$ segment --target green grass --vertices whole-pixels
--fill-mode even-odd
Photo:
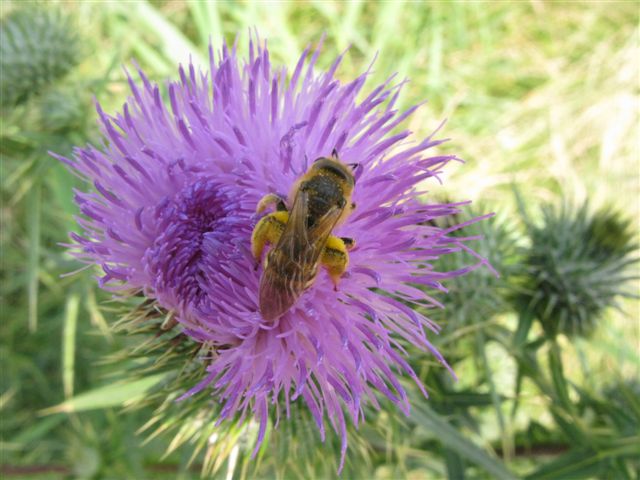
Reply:
[[[163,456],[173,437],[160,435],[146,444],[138,430],[153,417],[155,405],[121,411],[122,400],[143,395],[155,382],[123,384],[103,360],[134,341],[110,331],[117,310],[93,280],[91,269],[62,279],[60,275],[80,267],[59,244],[74,227],[72,189],[81,184],[45,152],[68,153],[73,145],[99,141],[90,99],[94,94],[108,113],[118,110],[129,92],[121,67],[135,58],[156,81],[177,76],[177,63],[192,59],[204,66],[209,36],[218,49],[221,39],[238,40],[242,52],[254,27],[268,40],[272,60],[292,67],[305,46],[327,34],[319,66],[329,66],[336,54],[351,46],[337,75],[345,81],[364,71],[378,52],[369,85],[375,85],[395,72],[410,79],[401,98],[401,108],[429,100],[409,121],[409,128],[424,137],[448,118],[442,134],[453,139],[440,150],[459,154],[467,163],[446,171],[444,186],[430,185],[432,198],[477,199],[518,225],[513,187],[517,187],[535,220],[541,201],[558,201],[561,195],[578,202],[588,199],[594,207],[612,204],[633,219],[636,232],[640,215],[638,77],[640,71],[637,2],[406,3],[392,2],[231,2],[65,2],[83,39],[83,63],[51,89],[76,92],[86,111],[82,128],[51,132],[39,118],[38,96],[1,114],[2,194],[0,244],[2,249],[0,350],[2,361],[0,397],[1,466],[7,478],[198,478],[200,465],[215,460],[200,454],[191,467],[192,443]],[[621,311],[608,311],[591,340],[558,338],[559,352],[552,345],[510,344],[518,319],[510,312],[457,324],[445,314],[438,317],[445,329],[438,342],[462,379],[456,384],[436,372],[429,357],[414,359],[433,397],[408,420],[390,410],[370,414],[360,433],[353,432],[344,478],[453,478],[463,470],[469,478],[495,478],[508,469],[518,475],[529,475],[547,461],[551,479],[577,474],[599,478],[608,464],[624,479],[625,465],[618,462],[639,452],[615,437],[618,428],[612,412],[624,409],[606,396],[606,389],[637,376],[640,335],[637,301],[625,301]],[[302,421],[290,430],[273,433],[260,457],[258,478],[333,478],[337,443],[320,446],[317,433]],[[229,432],[216,452],[237,460],[222,461],[217,478],[252,478],[246,440],[256,433],[250,428]],[[517,387],[516,364],[541,372]],[[290,450],[308,454],[306,461],[286,461]],[[562,456],[573,444],[582,447],[573,457]],[[2,3],[3,18],[18,3]],[[179,427],[187,427],[201,418],[188,417]],[[542,333],[534,323],[529,341]],[[596,423],[588,421],[593,411],[599,412]],[[623,408],[633,412],[638,399]]]

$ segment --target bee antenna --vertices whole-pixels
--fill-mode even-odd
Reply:
[[[360,164],[358,163],[351,163],[347,165],[353,170],[357,169],[358,168]]]
[[[337,149],[335,148],[333,149],[331,154],[334,159],[338,159],[339,158]]]

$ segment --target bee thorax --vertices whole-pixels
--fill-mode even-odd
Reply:
[[[339,206],[344,200],[344,194],[339,184],[333,180],[329,175],[318,175],[307,181],[304,188],[309,194],[309,207],[308,216],[309,226],[313,225],[317,219],[323,217],[333,206]]]

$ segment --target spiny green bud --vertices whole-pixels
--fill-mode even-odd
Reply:
[[[630,252],[634,249],[633,242],[633,231],[630,222],[624,220],[619,212],[604,209],[598,212],[594,215],[590,224],[588,234],[592,241],[592,246],[594,253],[597,257],[607,258],[610,255],[626,251]]]
[[[0,24],[0,68],[2,72],[0,83],[1,106],[12,106],[22,103],[33,94],[40,92],[43,88],[64,76],[78,63],[80,56],[80,47],[77,34],[69,17],[56,10],[33,7],[16,10],[10,13]]]
[[[468,324],[487,319],[508,309],[505,292],[508,280],[518,260],[517,254],[518,234],[504,216],[496,216],[472,224],[452,234],[454,236],[477,237],[479,241],[471,243],[477,255],[487,260],[494,269],[478,268],[466,275],[455,277],[447,281],[446,285],[449,291],[443,298],[446,308],[443,312],[444,317],[459,325]],[[437,271],[453,271],[462,269],[479,261],[468,251],[459,251],[440,257],[435,266]],[[484,207],[464,209],[464,218],[475,218],[481,212],[491,210]],[[451,220],[452,226],[460,222]]]
[[[591,214],[586,204],[576,210],[564,204],[559,209],[548,205],[542,208],[543,220],[541,225],[528,225],[531,245],[526,249],[522,275],[522,290],[519,297],[520,308],[529,308],[541,322],[547,334],[554,335],[558,333],[587,335],[592,331],[598,318],[605,308],[615,305],[618,296],[633,296],[628,289],[629,267],[639,260],[634,255],[635,247],[630,221],[606,208]]]

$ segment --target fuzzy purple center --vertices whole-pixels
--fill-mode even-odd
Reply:
[[[158,296],[169,295],[178,299],[181,304],[197,308],[206,297],[208,288],[204,270],[207,263],[215,262],[218,250],[233,240],[233,229],[229,228],[230,201],[226,194],[222,193],[219,186],[213,180],[203,180],[184,188],[174,199],[166,199],[155,208],[155,215],[160,225],[159,234],[145,254],[145,264],[153,279],[153,286]]]

